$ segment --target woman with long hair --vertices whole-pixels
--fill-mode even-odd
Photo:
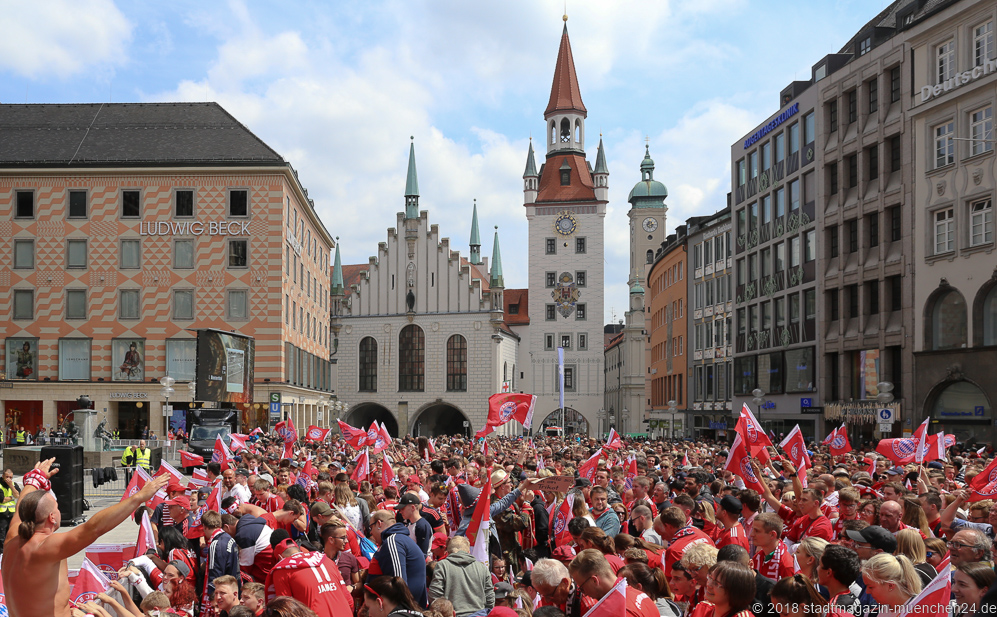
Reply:
[[[866,590],[880,606],[879,617],[896,617],[907,603],[921,592],[922,587],[919,575],[910,560],[904,555],[895,556],[881,552],[862,564],[862,575],[866,586]]]
[[[583,492],[577,489],[573,489],[568,493],[574,495],[574,498],[572,506],[572,517],[579,517],[586,518],[589,522],[591,526],[597,526],[594,518],[591,514],[588,507]]]
[[[369,617],[386,617],[390,615],[397,617],[422,617],[422,613],[403,579],[399,577],[381,576],[372,580],[364,586],[364,603],[368,611]]]
[[[799,544],[795,556],[800,569],[800,573],[807,577],[811,581],[817,581],[817,576],[816,571],[824,551],[829,543],[822,538],[814,537],[805,537]]]
[[[693,614],[708,617],[754,617],[749,608],[754,601],[756,592],[755,571],[747,566],[732,561],[723,561],[717,563],[710,569],[705,590],[705,601],[696,607]]]
[[[654,601],[661,617],[681,617],[681,609],[672,600],[672,593],[662,569],[652,569],[643,564],[635,563],[626,566],[618,572],[618,576],[627,580],[627,584],[644,593]]]
[[[937,575],[935,568],[927,562],[926,547],[924,541],[917,529],[909,528],[899,530],[896,536],[897,542],[897,549],[894,554],[906,556],[911,561],[921,580],[922,588],[932,581]]]
[[[317,614],[305,604],[298,600],[289,596],[278,596],[268,602],[262,612],[261,617],[317,617]]]
[[[872,499],[867,499],[861,502],[859,507],[858,516],[860,520],[864,520],[870,524],[868,525],[879,525],[879,511],[882,504],[882,500],[874,498]]]
[[[826,607],[829,603],[819,592],[811,579],[801,573],[797,573],[792,576],[783,578],[774,585],[770,593],[772,604],[781,617],[794,617],[798,615],[821,615],[827,613]]]
[[[939,538],[929,538],[923,541],[926,549],[926,562],[937,570],[948,551],[945,541]]]
[[[643,550],[647,555],[647,563],[650,568],[663,567],[662,559],[664,552],[664,547],[647,541],[640,537],[621,533],[614,536],[614,546],[619,556],[623,557],[623,553],[630,548],[637,548]]]
[[[902,502],[903,512],[901,522],[909,527],[920,530],[922,538],[927,538],[933,536],[927,517],[917,497],[904,497]]]
[[[982,598],[997,577],[992,567],[983,562],[969,562],[960,564],[954,573],[952,588],[952,595],[956,604],[956,611],[953,615],[966,616],[973,615],[979,610]]]
[[[352,525],[354,529],[362,529],[362,525],[361,510],[353,492],[346,483],[340,483],[335,485],[334,490],[334,495],[333,506],[342,512]]]
[[[580,548],[585,549],[590,548],[598,550],[604,555],[615,573],[617,573],[625,564],[624,560],[616,554],[614,542],[613,538],[610,538],[600,527],[588,527],[580,534],[578,544]]]

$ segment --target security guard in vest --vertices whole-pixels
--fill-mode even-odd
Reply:
[[[26,443],[26,432],[22,425],[16,433],[16,446],[24,446]]]
[[[19,497],[19,488],[14,482],[12,469],[7,469],[3,473],[0,479],[0,553],[2,553],[4,541],[11,521],[15,512],[17,501]]]
[[[126,482],[130,482],[131,478],[132,468],[136,466],[142,467],[147,471],[151,471],[151,450],[147,448],[145,440],[140,440],[138,447],[128,446],[124,451],[121,458],[122,465],[126,468]]]

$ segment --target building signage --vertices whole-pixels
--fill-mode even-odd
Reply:
[[[744,149],[747,149],[760,140],[766,135],[797,113],[799,109],[798,101],[785,111],[781,113],[744,142]]]
[[[210,221],[206,223],[199,221],[162,221],[140,222],[139,232],[140,236],[201,235],[205,234],[215,236],[219,235],[244,236],[249,235],[249,221]]]
[[[997,71],[997,60],[986,60],[982,66],[977,66],[970,70],[955,74],[953,77],[933,86],[929,85],[922,87],[920,94],[920,103],[926,102],[932,98],[948,92],[962,85],[964,85]]]
[[[148,399],[148,394],[144,392],[112,392],[108,394],[110,399]]]
[[[823,406],[808,406],[801,408],[801,413],[806,414],[821,414],[825,411]]]

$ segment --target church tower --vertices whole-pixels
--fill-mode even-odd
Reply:
[[[524,176],[524,204],[529,226],[529,357],[521,359],[523,390],[537,395],[535,431],[547,416],[559,410],[558,348],[565,349],[564,419],[566,431],[594,435],[598,427],[598,414],[603,405],[604,376],[603,327],[604,301],[604,221],[608,200],[608,171],[601,142],[595,171],[587,159],[585,149],[585,123],[587,114],[578,83],[566,23],[561,37],[548,104],[544,113],[546,154],[538,172],[531,141]],[[560,422],[560,413],[553,416]]]
[[[653,179],[654,163],[649,154],[649,146],[646,146],[645,156],[640,166],[641,180],[635,184],[628,197],[631,208],[628,214],[630,225],[630,271],[628,283],[632,288],[636,282],[640,288],[647,288],[646,270],[653,262],[656,249],[660,247],[666,236],[665,232],[667,207],[664,202],[668,195],[666,185]]]

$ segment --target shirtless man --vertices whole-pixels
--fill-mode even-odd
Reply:
[[[50,470],[55,459],[51,458],[37,464],[24,478],[24,489],[7,535],[2,574],[7,606],[12,614],[21,617],[70,617],[67,558],[81,552],[103,535],[131,516],[138,507],[153,497],[156,492],[166,486],[171,475],[165,473],[149,482],[132,496],[96,514],[87,522],[64,533],[55,533],[60,529],[61,517],[56,499],[48,493],[50,486],[49,480],[58,470]]]

